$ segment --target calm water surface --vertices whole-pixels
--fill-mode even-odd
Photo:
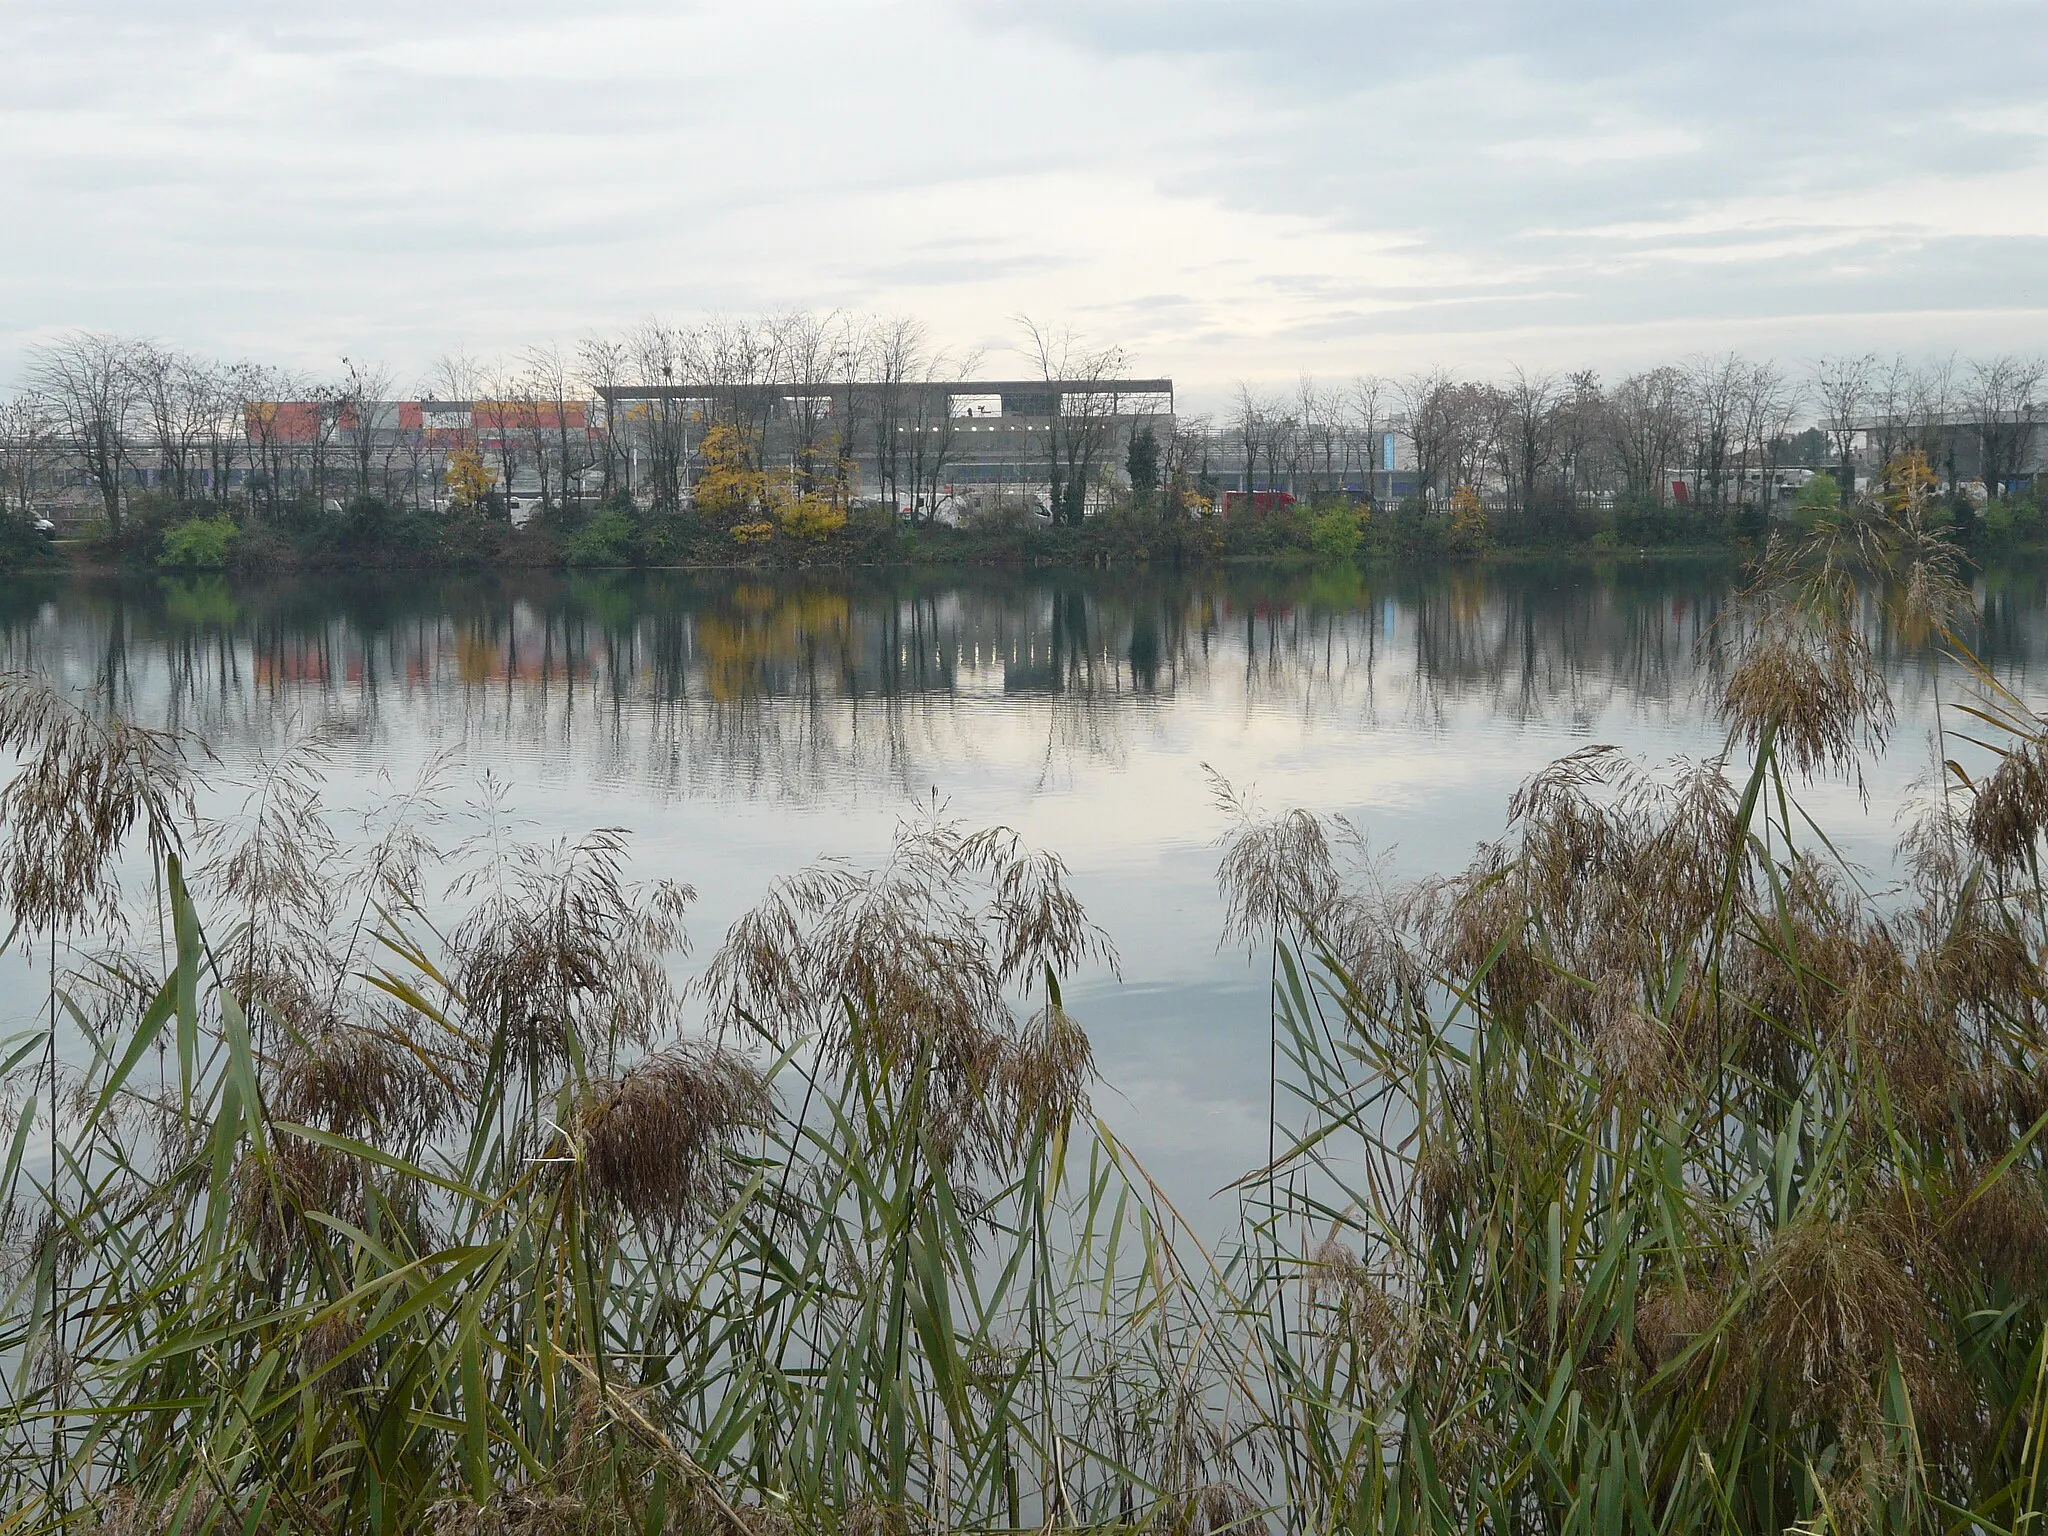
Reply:
[[[1592,742],[1615,743],[1652,762],[1715,754],[1723,741],[1706,698],[1716,666],[1707,632],[1732,591],[1733,569],[1715,564],[1510,567],[1478,575],[1040,573],[770,580],[722,575],[337,579],[242,587],[217,580],[0,584],[0,665],[109,690],[130,717],[197,733],[233,772],[318,724],[336,731],[329,796],[338,808],[371,806],[444,754],[458,786],[494,774],[535,838],[628,826],[640,871],[695,884],[698,954],[777,877],[822,854],[876,857],[897,821],[935,799],[969,824],[1005,823],[1067,858],[1079,892],[1122,952],[1123,981],[1093,975],[1068,994],[1090,1028],[1107,1085],[1097,1103],[1177,1192],[1214,1190],[1264,1154],[1265,974],[1218,945],[1213,771],[1275,810],[1296,804],[1351,816],[1397,876],[1452,870],[1502,828],[1508,795],[1544,762]],[[1890,751],[1867,771],[1868,813],[1852,784],[1814,785],[1807,804],[1881,885],[1897,812],[1928,768],[1937,696],[1953,701],[1958,679],[1879,636],[1900,714]],[[2034,568],[1981,577],[1981,652],[2030,701],[2048,704],[2048,585]]]

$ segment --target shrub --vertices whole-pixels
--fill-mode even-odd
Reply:
[[[1461,485],[1454,491],[1450,507],[1449,537],[1452,550],[1467,555],[1479,553],[1488,541],[1489,529],[1486,511],[1482,500],[1475,488],[1469,485]]]
[[[1021,534],[1036,524],[1035,499],[1024,495],[993,491],[970,493],[959,516],[959,527],[977,534],[1009,537]]]
[[[48,542],[21,517],[0,514],[0,571],[20,570],[53,563],[56,557]]]
[[[191,519],[170,528],[164,534],[159,562],[167,568],[218,570],[226,567],[240,531],[225,514]]]
[[[823,497],[803,496],[778,506],[775,512],[776,520],[782,532],[790,538],[812,543],[822,542],[845,527],[848,518],[843,507]]]
[[[388,539],[396,515],[388,502],[374,495],[362,494],[352,499],[345,510],[343,529],[346,542],[361,547],[371,547]]]
[[[581,529],[568,536],[563,545],[564,559],[572,566],[615,566],[632,564],[637,551],[638,531],[633,520],[622,512],[613,510],[600,513]]]
[[[1841,489],[1838,481],[1831,475],[1823,471],[1814,475],[1799,491],[1794,500],[1794,516],[1803,525],[1809,525],[1822,514],[1838,509],[1841,503]]]
[[[1362,537],[1359,518],[1348,506],[1331,507],[1315,516],[1310,527],[1310,543],[1318,560],[1334,562],[1352,559],[1357,553]]]

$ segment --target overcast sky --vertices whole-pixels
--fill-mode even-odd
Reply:
[[[69,326],[143,333],[209,353],[329,368],[344,350],[417,378],[444,349],[490,354],[662,317],[802,306],[916,314],[1005,373],[1020,311],[1129,345],[1142,371],[1172,373],[1197,400],[1244,379],[1404,371],[1432,361],[1486,375],[1515,362],[1608,371],[1728,347],[1793,363],[1827,350],[2048,351],[2048,0],[1349,0],[876,0],[552,1],[0,0],[0,380],[16,378],[24,346]]]

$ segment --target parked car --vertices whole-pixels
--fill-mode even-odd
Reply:
[[[46,537],[54,536],[58,530],[55,522],[45,515],[35,514],[30,521],[35,532]]]

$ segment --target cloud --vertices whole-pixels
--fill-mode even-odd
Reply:
[[[1716,7],[1308,0],[841,0],[837,3],[403,5],[381,0],[313,11],[240,0],[80,0],[0,11],[11,89],[0,109],[0,201],[21,212],[0,255],[0,377],[35,337],[72,325],[148,332],[200,349],[329,367],[341,350],[380,352],[409,372],[458,342],[484,354],[667,313],[805,305],[919,312],[948,340],[986,342],[1018,311],[1068,318],[1123,342],[1198,398],[1233,378],[1404,369],[1431,357],[1488,370],[1511,352],[1533,363],[1623,366],[1647,344],[1917,347],[1952,313],[1958,346],[2041,347],[2048,127],[2032,88],[2048,61],[2048,9],[1999,0],[1730,0]]]

